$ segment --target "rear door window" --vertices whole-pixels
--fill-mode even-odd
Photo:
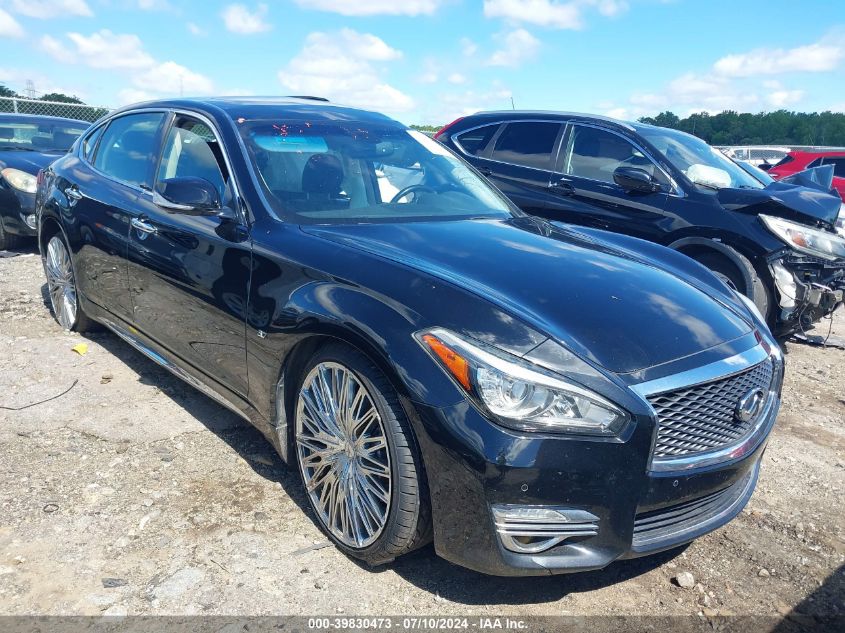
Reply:
[[[122,116],[113,120],[103,134],[98,145],[93,165],[105,174],[129,184],[151,188],[151,167],[158,151],[157,143],[158,133],[164,114],[147,112]]]
[[[496,123],[466,131],[460,134],[456,137],[456,141],[461,148],[468,154],[476,156],[481,156],[484,150],[498,129],[500,124]]]
[[[517,122],[508,123],[496,142],[491,158],[501,162],[546,170],[551,169],[552,161],[552,155],[562,124],[551,122]]]

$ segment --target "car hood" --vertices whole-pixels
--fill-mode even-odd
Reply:
[[[718,201],[725,209],[754,214],[763,213],[813,225],[820,222],[832,227],[837,218],[842,201],[837,194],[831,192],[831,181],[823,166],[800,172],[783,180],[772,182],[762,189],[743,189],[725,188],[718,191]]]
[[[698,285],[640,257],[635,251],[617,247],[585,234],[555,226],[535,218],[519,217],[508,220],[475,220],[301,227],[305,232],[397,262],[449,282],[491,302],[564,345],[577,354],[613,372],[626,373],[682,358],[740,337],[752,331],[751,323],[726,307],[704,284]],[[468,306],[467,321],[472,323],[472,306]]]
[[[61,151],[48,153],[14,150],[10,151],[0,151],[0,165],[4,168],[14,168],[37,176],[38,171],[44,168],[61,156],[65,153]]]

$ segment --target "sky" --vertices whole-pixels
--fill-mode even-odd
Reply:
[[[382,111],[407,124],[443,124],[459,116],[481,110],[518,108],[579,111],[632,119],[670,110],[683,117],[693,112],[797,110],[802,111],[845,111],[845,1],[836,0],[275,0],[235,2],[207,0],[0,0],[0,82],[21,93],[31,81],[36,93],[62,92],[76,95],[88,103],[109,107],[168,96],[305,94],[323,96],[340,103]]]

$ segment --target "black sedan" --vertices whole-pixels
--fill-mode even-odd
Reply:
[[[12,114],[0,114],[0,250],[16,247],[22,238],[34,237],[37,231],[34,208],[37,172],[66,152],[89,125],[87,122],[55,117]]]
[[[519,211],[456,156],[434,141],[384,116],[303,98],[254,100],[230,99],[155,101],[114,112],[88,132],[74,150],[44,171],[37,193],[39,241],[55,315],[65,328],[83,332],[97,322],[259,428],[284,459],[298,470],[317,522],[340,549],[371,564],[381,564],[433,540],[438,554],[457,563],[492,574],[542,574],[600,568],[612,561],[675,547],[723,524],[739,512],[754,490],[762,454],[779,407],[783,359],[766,326],[748,302],[695,262],[668,248],[601,231],[558,227]]]

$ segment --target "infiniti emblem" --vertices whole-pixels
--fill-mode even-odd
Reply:
[[[735,411],[735,416],[738,421],[746,423],[755,418],[760,411],[766,395],[762,389],[756,388],[745,394],[738,402]]]

